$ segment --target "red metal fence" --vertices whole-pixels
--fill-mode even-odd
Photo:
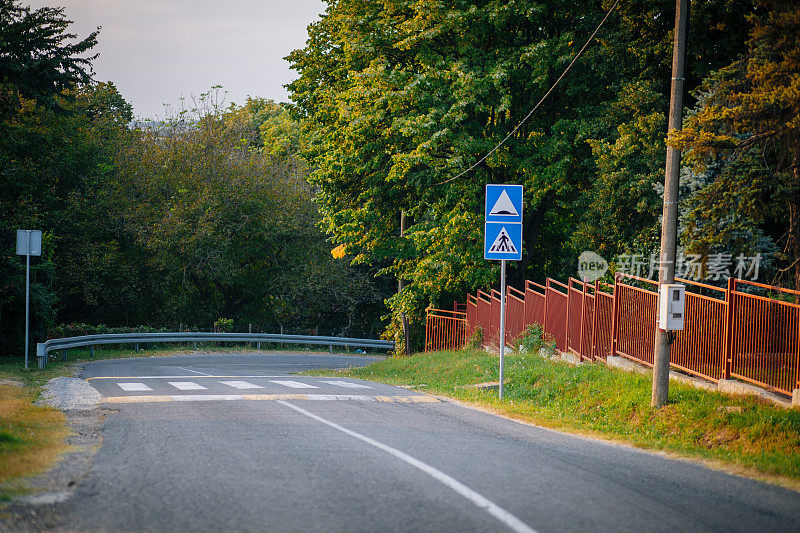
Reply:
[[[429,308],[427,311],[426,322],[426,342],[425,351],[452,350],[457,350],[462,348],[466,342],[467,322],[469,311],[465,312],[449,311]]]
[[[791,396],[793,389],[800,388],[800,315],[799,292],[742,280],[730,279],[726,289],[678,278],[687,287],[684,330],[678,332],[671,348],[671,364],[673,368],[713,381],[734,377]],[[649,366],[653,364],[655,332],[657,327],[658,283],[633,276],[617,277],[613,285],[569,279],[566,284],[550,279],[543,285],[526,280],[524,292],[508,286],[506,313],[506,342],[511,345],[522,335],[527,324],[539,323],[561,351],[573,353],[586,360],[604,359],[609,356],[622,356]],[[496,345],[499,341],[500,293],[493,290],[467,296],[466,313],[429,311],[426,350],[460,347],[479,326],[483,333],[484,343]],[[441,320],[457,322],[463,326],[445,326]],[[448,332],[452,332],[453,340],[444,340]]]

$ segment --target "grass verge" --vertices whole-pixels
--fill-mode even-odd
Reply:
[[[9,385],[0,385],[0,463],[0,501],[6,500],[21,490],[20,486],[8,483],[13,479],[43,471],[66,449],[65,441],[68,431],[65,425],[65,416],[61,411],[48,407],[38,406],[31,404],[37,393],[36,389]]]
[[[786,410],[754,397],[729,395],[699,389],[679,383],[670,382],[669,405],[656,411],[650,407],[651,376],[627,372],[598,363],[573,366],[536,355],[511,353],[506,356],[504,400],[498,400],[496,390],[477,389],[473,385],[498,379],[499,357],[480,350],[459,351],[418,354],[408,358],[390,358],[364,367],[333,371],[314,371],[309,374],[328,374],[338,371],[341,375],[398,385],[407,386],[478,405],[510,417],[543,426],[608,439],[646,449],[670,452],[685,457],[703,460],[732,472],[773,482],[795,489],[800,489],[800,409]]]

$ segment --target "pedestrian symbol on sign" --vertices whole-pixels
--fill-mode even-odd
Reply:
[[[494,241],[489,250],[490,252],[501,253],[507,253],[516,254],[517,250],[505,227],[503,227]]]

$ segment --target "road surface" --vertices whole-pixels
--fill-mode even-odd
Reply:
[[[104,396],[105,407],[112,409],[102,425],[103,444],[95,456],[91,471],[75,488],[73,496],[60,505],[58,529],[82,531],[322,531],[370,532],[443,531],[800,531],[800,493],[711,470],[697,464],[518,423],[413,391],[349,378],[299,376],[290,374],[302,369],[367,364],[370,359],[339,356],[278,355],[208,355],[102,361],[86,365],[83,377]]]

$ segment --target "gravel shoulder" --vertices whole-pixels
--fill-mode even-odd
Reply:
[[[68,377],[57,377],[48,381],[44,388],[39,400],[35,403],[42,405],[48,405],[64,411],[73,410],[77,410],[82,411],[94,409],[100,402],[102,398],[100,394],[83,379]]]
[[[101,426],[105,417],[111,410],[97,407],[102,396],[84,380],[70,377],[56,377],[48,381],[44,386],[36,404],[51,406],[64,412],[69,433],[66,439],[67,449],[52,467],[39,474],[11,482],[22,487],[22,493],[11,500],[0,504],[0,532],[66,531],[62,518],[65,502],[69,501],[80,481],[88,475],[93,463],[93,457],[102,444]],[[19,381],[19,386],[25,385]]]

